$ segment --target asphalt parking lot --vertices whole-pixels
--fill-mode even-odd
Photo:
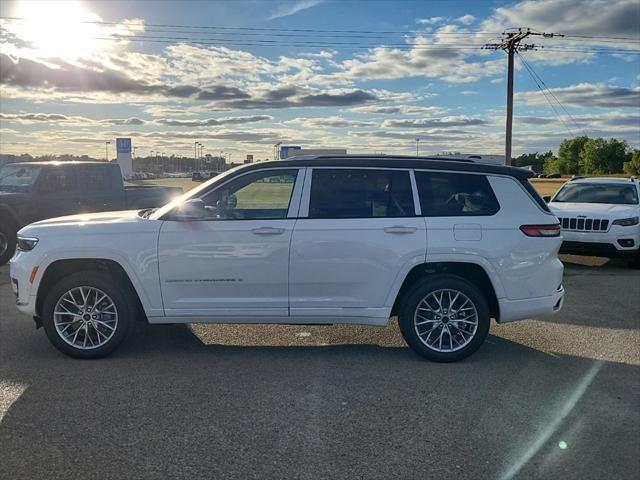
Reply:
[[[6,267],[0,267],[0,479],[251,478],[507,479],[512,478],[637,479],[640,473],[640,271],[629,270],[622,262],[568,259],[565,272],[566,300],[563,311],[552,319],[493,326],[487,343],[471,358],[456,364],[425,363],[404,346],[394,321],[387,327],[158,326],[139,328],[113,356],[99,361],[77,361],[59,354],[29,318],[16,312]]]

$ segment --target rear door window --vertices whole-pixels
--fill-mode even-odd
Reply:
[[[313,169],[309,208],[309,218],[364,218],[387,217],[406,217],[415,215],[412,190],[408,171],[396,170],[350,169]]]
[[[112,169],[107,166],[91,166],[84,169],[85,183],[86,189],[92,191],[107,191],[111,190],[111,171]]]
[[[415,176],[423,215],[436,217],[447,216],[486,216],[495,214],[501,208],[486,177],[482,175],[438,172],[424,172],[416,171]]]

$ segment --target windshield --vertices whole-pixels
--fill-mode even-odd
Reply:
[[[31,187],[34,183],[42,167],[36,166],[8,165],[0,168],[0,191],[13,192],[24,192],[29,191]]]
[[[612,204],[618,204],[631,205],[638,204],[638,196],[636,188],[633,184],[591,183],[570,183],[564,185],[554,198],[552,202],[589,203]]]

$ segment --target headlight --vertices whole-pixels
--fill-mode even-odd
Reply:
[[[613,225],[626,226],[630,226],[637,225],[640,221],[640,217],[636,216],[636,217],[627,218],[623,219],[618,219],[613,221]]]
[[[17,249],[21,251],[31,251],[37,244],[39,240],[38,238],[30,237],[24,237],[18,236],[17,241]]]

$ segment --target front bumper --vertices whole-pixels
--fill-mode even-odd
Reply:
[[[39,284],[41,272],[38,270],[32,279],[33,270],[37,267],[37,262],[35,262],[35,256],[27,252],[17,252],[10,262],[10,280],[16,299],[16,306],[22,312],[31,315],[36,315],[36,298],[37,288],[33,288]]]
[[[560,285],[556,293],[548,296],[517,300],[499,299],[499,318],[498,323],[505,323],[518,320],[534,318],[542,318],[551,316],[559,312],[563,305],[565,293],[564,287]]]
[[[633,250],[616,248],[615,244],[606,243],[586,242],[564,241],[559,252],[562,254],[568,254],[594,256],[612,258],[631,258],[638,253],[638,249]]]
[[[559,253],[567,254],[590,255],[608,257],[631,257],[638,253],[640,246],[640,227],[636,226],[630,227],[623,227],[614,225],[606,232],[582,232],[566,230],[561,231],[563,242]]]

